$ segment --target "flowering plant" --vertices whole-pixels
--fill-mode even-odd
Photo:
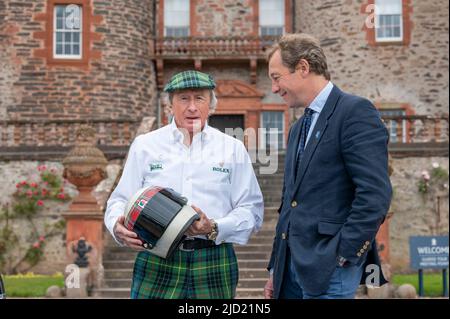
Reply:
[[[13,195],[15,202],[13,209],[16,214],[26,217],[30,217],[35,215],[40,210],[44,204],[44,200],[49,199],[59,201],[65,201],[71,199],[65,192],[62,178],[56,174],[56,170],[52,168],[49,171],[46,166],[42,165],[37,168],[40,178],[38,182],[28,182],[24,180],[16,184],[16,191]]]
[[[423,194],[427,194],[431,191],[448,191],[448,180],[449,176],[447,171],[440,166],[438,162],[433,162],[431,172],[425,170],[421,172],[421,177],[418,183],[418,191]]]
[[[37,166],[38,176],[37,180],[32,178],[18,182],[13,197],[11,205],[4,205],[0,211],[0,221],[4,220],[4,227],[0,229],[0,266],[6,263],[6,256],[8,252],[12,251],[14,246],[18,244],[19,240],[18,236],[13,231],[11,224],[12,219],[24,218],[30,223],[31,235],[29,239],[29,247],[25,250],[25,254],[15,265],[11,267],[13,273],[16,273],[19,266],[25,261],[28,265],[28,269],[37,264],[43,255],[47,238],[57,235],[63,230],[65,225],[63,220],[56,223],[49,227],[47,224],[43,232],[38,231],[33,219],[39,211],[43,209],[44,205],[47,200],[57,201],[61,202],[71,200],[70,196],[65,192],[64,185],[66,182],[59,176],[54,168],[48,169],[45,165]]]

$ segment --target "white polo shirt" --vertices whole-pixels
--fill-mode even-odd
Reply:
[[[201,209],[208,217],[214,219],[218,225],[219,233],[215,243],[219,244],[225,242],[229,243],[246,244],[252,233],[259,230],[263,221],[264,204],[262,194],[255,175],[250,158],[245,147],[242,142],[211,127],[206,123],[202,132],[195,135],[190,147],[183,144],[183,135],[177,127],[174,120],[172,123],[157,130],[136,137],[130,148],[120,181],[108,200],[104,220],[108,229],[114,237],[113,228],[119,216],[123,215],[128,199],[140,188],[148,186],[158,186],[171,188],[186,197],[189,205],[194,205]]]

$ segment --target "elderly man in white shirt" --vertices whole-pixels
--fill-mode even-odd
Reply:
[[[264,207],[262,194],[254,173],[250,158],[242,142],[207,125],[208,116],[217,103],[214,93],[215,83],[211,76],[197,71],[184,71],[173,76],[163,90],[168,93],[174,117],[171,124],[146,134],[138,136],[131,145],[121,179],[108,201],[105,216],[105,224],[118,243],[140,251],[134,264],[131,298],[175,298],[200,299],[211,298],[220,299],[231,298],[235,296],[238,278],[238,266],[233,244],[246,244],[252,233],[258,231],[262,224]],[[169,259],[163,259],[142,249],[142,242],[136,234],[125,228],[123,212],[128,201],[136,191],[147,186],[157,186],[170,188],[186,197],[201,218],[186,231],[187,239]]]

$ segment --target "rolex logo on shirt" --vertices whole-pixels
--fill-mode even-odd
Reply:
[[[162,170],[163,168],[162,164],[160,163],[152,163],[154,164],[150,164],[150,171],[158,170]]]
[[[212,170],[216,172],[229,173],[230,173],[230,172],[229,168],[217,167],[213,167]]]

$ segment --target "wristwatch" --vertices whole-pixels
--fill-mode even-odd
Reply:
[[[212,219],[210,219],[210,221],[212,224],[212,228],[211,232],[206,235],[208,240],[212,240],[215,241],[217,237],[218,233],[218,226],[216,222]]]

